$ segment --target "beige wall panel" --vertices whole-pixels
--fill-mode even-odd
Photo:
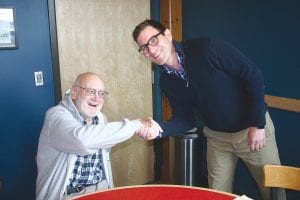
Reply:
[[[152,116],[152,97],[151,74],[151,65],[143,56],[138,54],[136,44],[133,42],[131,34],[136,24],[150,16],[150,0],[56,0],[56,12],[59,56],[62,91],[66,91],[71,86],[73,81],[78,74],[83,72],[90,71],[97,72],[104,78],[107,90],[110,94],[104,106],[103,111],[107,116],[109,121],[118,120],[124,117],[131,119],[147,116]],[[142,184],[153,180],[153,147],[152,142],[147,142],[135,136],[127,142],[117,145],[113,148],[111,156],[112,160],[113,173],[116,186]]]

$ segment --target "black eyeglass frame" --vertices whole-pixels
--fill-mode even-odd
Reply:
[[[138,50],[138,52],[142,53],[144,54],[149,52],[149,47],[148,47],[149,45],[154,46],[156,46],[157,45],[159,40],[158,41],[158,37],[159,35],[164,33],[164,31],[160,31],[160,32],[150,38],[147,43],[140,46]],[[155,44],[150,44],[150,41],[154,39],[155,37],[157,41],[157,43]],[[147,49],[146,51],[145,53],[145,49]]]

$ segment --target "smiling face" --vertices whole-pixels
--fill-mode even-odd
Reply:
[[[95,94],[89,94],[86,90],[86,88],[94,89],[98,91],[105,91],[105,88],[103,80],[96,74],[92,73],[86,73],[81,75],[77,78],[77,79],[72,89],[71,88],[71,93],[73,102],[80,114],[85,120],[89,120],[93,118],[100,111],[102,107],[104,102],[104,98],[96,92]]]
[[[165,64],[168,65],[172,63],[172,47],[173,49],[172,36],[170,30],[166,29],[163,33],[158,35],[157,38],[157,44],[154,46],[150,45],[152,44],[147,45],[147,46],[149,50],[147,53],[142,54],[152,62],[156,64],[161,65]],[[139,47],[144,46],[142,45],[148,44],[149,40],[153,39],[153,36],[157,35],[160,31],[151,26],[147,26],[146,28],[142,30],[137,38],[137,43]]]

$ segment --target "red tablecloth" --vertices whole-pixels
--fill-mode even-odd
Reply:
[[[209,189],[196,187],[168,185],[143,185],[141,186],[135,186],[121,187],[107,190],[103,191],[93,192],[95,193],[88,194],[75,198],[77,200],[178,200],[195,200],[193,199],[202,200],[230,200],[235,199],[236,195],[231,194]]]

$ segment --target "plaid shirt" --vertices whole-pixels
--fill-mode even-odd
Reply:
[[[86,186],[95,184],[106,178],[105,177],[102,165],[102,157],[101,150],[97,151],[99,152],[89,155],[81,156],[77,156],[77,159],[75,163],[75,166],[70,179],[69,180],[69,186],[72,187]],[[96,117],[94,118],[93,119],[93,125],[98,124],[98,118]],[[86,124],[86,122],[83,123]]]
[[[187,80],[187,78],[184,68],[183,69],[184,64],[183,59],[183,55],[178,52],[176,52],[176,53],[178,60],[178,61],[180,65],[180,69],[178,70],[173,69],[165,65],[163,65],[163,67],[164,71],[165,71],[169,74],[173,74],[183,79],[183,80]]]

